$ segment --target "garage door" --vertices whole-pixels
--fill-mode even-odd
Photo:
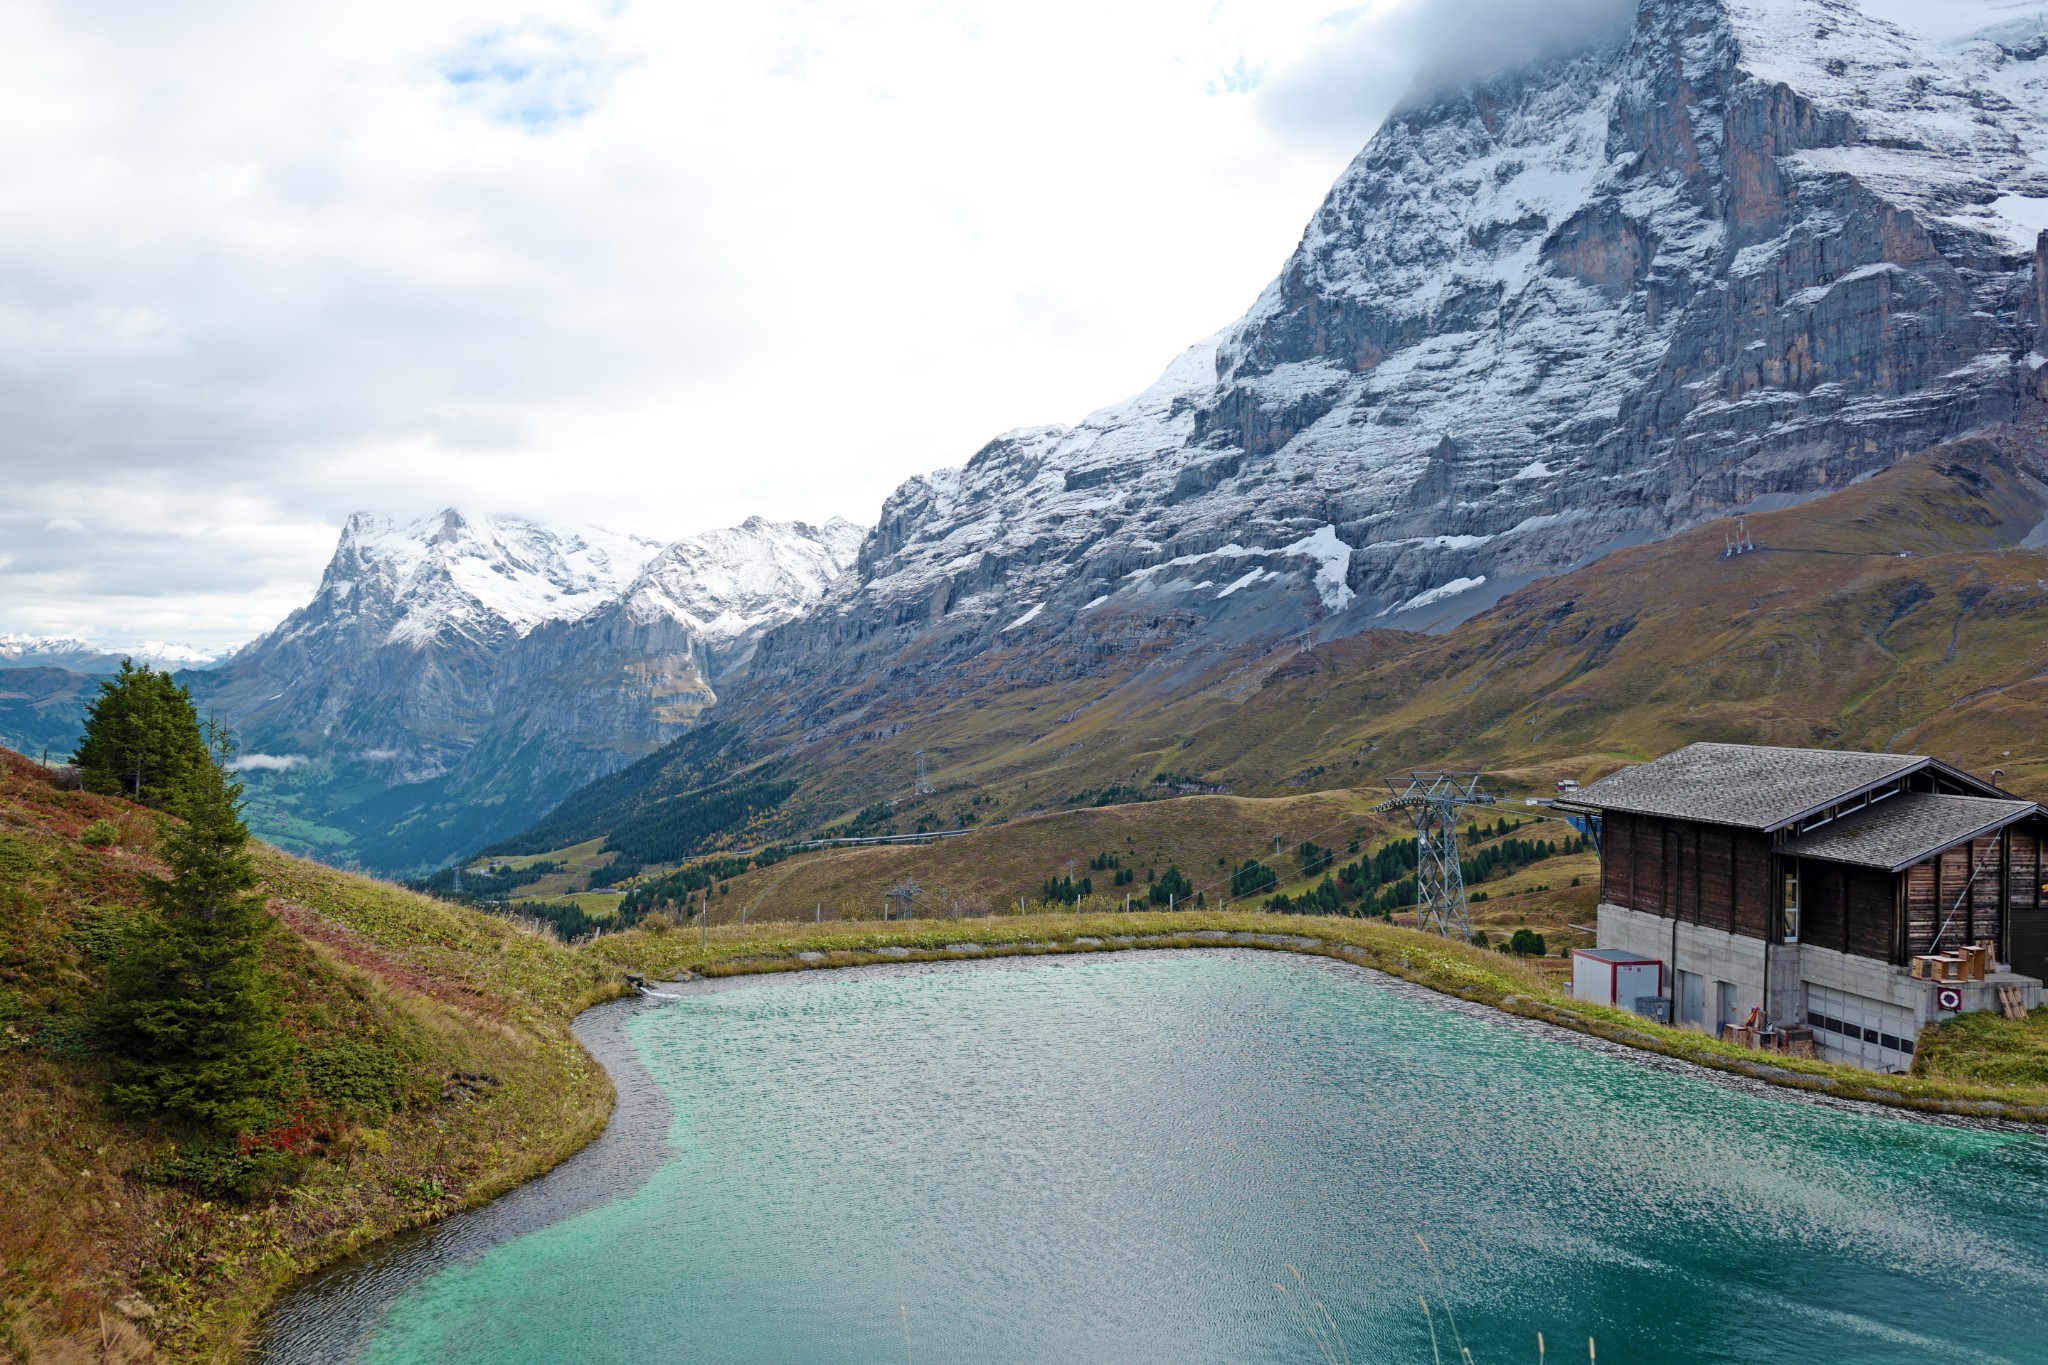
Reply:
[[[1814,1029],[1818,1048],[1823,1058],[1880,1071],[1905,1071],[1911,1064],[1917,1027],[1912,1012],[1884,1002],[1808,983],[1806,987],[1808,1024]]]

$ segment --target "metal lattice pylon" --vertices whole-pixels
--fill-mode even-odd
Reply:
[[[913,877],[909,877],[884,893],[889,906],[889,917],[893,920],[898,919],[905,920],[914,918],[914,900],[924,890]]]
[[[928,778],[924,749],[915,750],[916,772],[916,794],[920,795],[933,794],[935,790]]]
[[[1394,794],[1375,808],[1376,813],[1404,810],[1415,824],[1417,835],[1417,927],[1470,940],[1472,933],[1458,844],[1457,821],[1464,806],[1491,803],[1494,798],[1479,788],[1479,773],[1442,770],[1417,770],[1402,778],[1386,779]]]

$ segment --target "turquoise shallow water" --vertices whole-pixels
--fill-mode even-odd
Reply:
[[[362,1352],[364,1362],[880,1362],[905,1358],[903,1315],[917,1362],[1264,1362],[1321,1358],[1274,1283],[1292,1262],[1329,1306],[1356,1362],[1430,1362],[1429,1297],[1446,1359],[1454,1359],[1449,1314],[1477,1362],[1534,1361],[1541,1330],[1555,1359],[1582,1359],[1589,1334],[1604,1361],[2048,1361],[2048,1146],[2031,1137],[1923,1125],[1752,1096],[1460,1012],[1333,964],[1275,953],[1109,955],[961,971],[801,975],[689,998],[634,1018],[632,1040],[674,1109],[670,1157],[635,1191],[438,1271],[398,1297]],[[1442,1281],[1415,1244],[1427,1235]]]

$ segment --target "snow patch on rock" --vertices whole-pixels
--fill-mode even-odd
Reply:
[[[1355,597],[1347,582],[1353,548],[1339,538],[1334,525],[1324,525],[1311,534],[1285,547],[1283,553],[1307,557],[1316,561],[1317,567],[1313,582],[1325,611],[1336,612],[1345,609]]]

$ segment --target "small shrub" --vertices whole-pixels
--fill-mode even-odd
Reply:
[[[1547,945],[1543,935],[1524,928],[1517,928],[1508,942],[1508,951],[1518,956],[1528,956],[1541,957],[1547,955]]]
[[[409,1082],[417,1083],[416,1069],[397,1050],[344,1039],[306,1050],[299,1058],[311,1093],[354,1118],[376,1119],[386,1116],[408,1098]]]
[[[446,1198],[446,1190],[442,1183],[434,1176],[402,1177],[392,1182],[391,1191],[394,1197],[407,1204],[432,1204]]]
[[[167,1157],[142,1167],[137,1173],[145,1183],[181,1187],[209,1198],[250,1202],[267,1189],[283,1183],[301,1163],[292,1153],[266,1148],[245,1149],[238,1144],[207,1144],[173,1149]]]
[[[90,822],[82,828],[78,837],[80,842],[89,847],[102,848],[111,846],[117,843],[120,832],[118,826],[110,820],[101,819]]]

